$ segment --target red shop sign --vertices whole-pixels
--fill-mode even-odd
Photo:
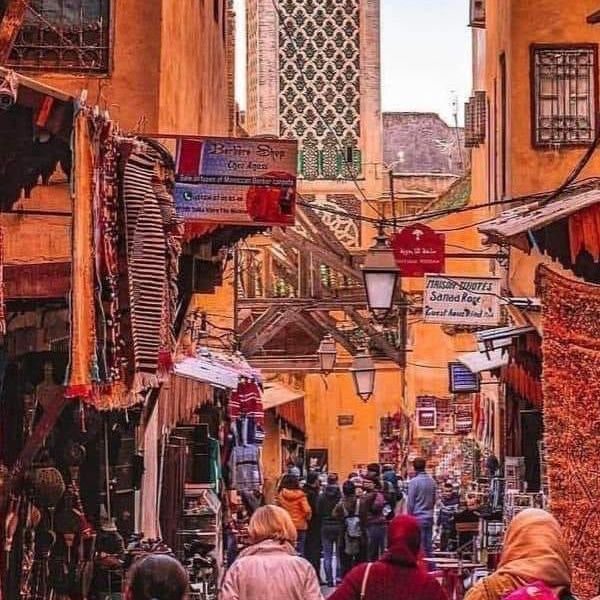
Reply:
[[[426,225],[418,223],[407,227],[392,237],[392,247],[396,262],[401,272],[401,276],[410,277],[421,277],[428,273],[445,273],[445,238],[444,234],[436,232]]]

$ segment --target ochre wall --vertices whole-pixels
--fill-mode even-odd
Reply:
[[[358,465],[378,461],[379,435],[380,418],[404,408],[402,371],[384,362],[377,366],[374,395],[366,404],[355,394],[353,381],[349,372],[336,372],[326,377],[319,374],[308,374],[305,380],[305,412],[307,428],[307,449],[328,449],[329,470],[338,473],[344,478]],[[349,426],[338,426],[338,415],[353,415],[354,423]]]
[[[230,65],[226,60],[225,43],[234,43],[230,37],[223,38],[222,21],[228,15],[220,15],[218,23],[213,16],[213,3],[190,0],[151,2],[140,0],[114,1],[112,67],[108,76],[94,76],[63,74],[30,74],[41,81],[78,97],[82,89],[88,89],[88,102],[108,110],[112,119],[125,130],[134,131],[227,135],[230,121],[228,96],[232,92],[228,87]],[[70,259],[70,217],[2,215],[5,237],[5,259],[7,263],[62,261]],[[70,192],[64,174],[57,173],[50,186],[38,186],[33,190],[31,199],[24,200],[18,205],[27,210],[36,209],[63,211],[71,211]]]
[[[230,41],[223,33],[222,20],[228,16],[220,14],[217,22],[213,15],[213,2],[193,0],[166,0],[150,2],[143,0],[127,0],[127,2],[114,2],[112,68],[108,76],[81,76],[49,74],[38,77],[49,84],[76,95],[83,89],[88,89],[88,102],[109,110],[111,117],[127,130],[174,133],[195,133],[209,135],[227,134],[229,121],[225,43]]]
[[[162,43],[160,61],[160,95],[159,132],[199,133],[205,135],[227,135],[229,127],[229,112],[227,85],[226,44],[229,35],[223,28],[223,19],[227,20],[227,14],[222,14],[224,2],[220,1],[219,21],[214,18],[213,2],[193,0],[162,0]]]
[[[108,76],[43,75],[38,78],[49,84],[76,95],[83,89],[88,89],[88,102],[108,109],[113,119],[125,129],[130,130],[145,126],[147,131],[154,130],[158,127],[159,101],[159,79],[162,37],[161,32],[161,2],[141,0],[114,1],[112,64],[112,69]]]

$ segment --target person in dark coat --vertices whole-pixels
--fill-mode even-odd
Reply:
[[[421,536],[419,524],[413,516],[401,515],[394,518],[389,525],[389,547],[381,559],[374,563],[357,565],[344,579],[342,583],[328,600],[360,600],[363,583],[365,590],[364,600],[447,600],[446,594],[440,585],[419,563]]]
[[[318,502],[320,494],[320,481],[318,472],[310,471],[307,476],[305,485],[303,489],[305,493],[312,512],[311,518],[308,524],[304,549],[304,557],[314,568],[318,578],[320,581],[321,543],[321,521],[318,512]]]
[[[355,566],[366,559],[366,537],[362,529],[360,521],[360,500],[356,494],[356,486],[352,481],[348,480],[343,484],[342,489],[343,496],[341,500],[335,508],[333,514],[334,518],[338,520],[341,526],[340,549],[339,551],[342,574],[344,576]]]
[[[321,524],[321,538],[323,553],[324,570],[328,587],[333,587],[340,578],[340,540],[342,532],[342,522],[334,517],[334,511],[341,499],[341,493],[337,474],[333,474],[328,475],[327,485],[319,498],[317,511]],[[334,578],[333,567],[333,560],[334,554],[336,557],[336,575]]]
[[[382,555],[385,548],[386,529],[387,521],[384,511],[385,503],[385,498],[379,483],[379,479],[372,475],[366,477],[363,481],[363,486],[366,494],[361,498],[360,513],[361,523],[366,534],[367,540],[367,557],[369,561],[375,561]]]
[[[442,495],[438,507],[437,523],[440,533],[440,548],[444,553],[454,549],[456,535],[455,524],[455,517],[460,507],[460,497],[454,490],[453,486],[450,482],[446,482],[442,490]]]

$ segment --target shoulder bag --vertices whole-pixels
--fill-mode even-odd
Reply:
[[[366,600],[366,595],[368,580],[371,568],[372,568],[373,564],[374,563],[368,563],[365,570],[363,577],[361,588],[360,600]]]

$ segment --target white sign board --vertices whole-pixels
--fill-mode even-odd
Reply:
[[[425,285],[423,303],[423,316],[425,322],[446,324],[481,325],[499,325],[501,316],[500,307],[500,279],[496,278],[451,276],[427,274],[425,280]]]

